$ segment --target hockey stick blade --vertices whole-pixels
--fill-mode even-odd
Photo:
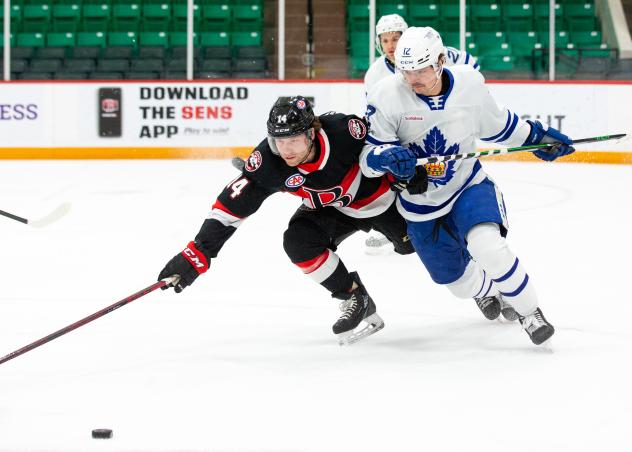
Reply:
[[[506,148],[475,152],[463,154],[455,154],[443,156],[436,156],[417,159],[417,166],[426,164],[457,160],[476,158],[484,156],[499,155],[518,152],[531,152],[543,149],[549,149],[561,143],[548,143],[546,144],[530,145],[511,148]],[[573,145],[606,141],[613,140],[619,140],[626,137],[627,133],[618,134],[599,136],[573,140]]]
[[[42,228],[47,226],[57,221],[64,216],[70,211],[71,207],[71,203],[65,202],[60,205],[48,214],[38,219],[34,220],[29,220],[27,224],[35,228]]]
[[[0,210],[0,215],[28,225],[37,228],[41,228],[46,226],[58,220],[62,217],[67,214],[70,209],[71,204],[67,202],[62,204],[56,208],[51,212],[43,217],[35,220],[31,220]]]

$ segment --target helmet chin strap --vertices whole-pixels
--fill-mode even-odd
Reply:
[[[441,65],[438,70],[436,69],[435,68],[436,81],[430,89],[429,87],[429,91],[432,92],[441,79],[441,77],[443,69],[443,65]]]

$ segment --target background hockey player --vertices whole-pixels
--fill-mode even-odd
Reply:
[[[397,14],[389,14],[381,17],[376,25],[376,47],[381,56],[372,63],[364,77],[364,87],[366,94],[380,80],[396,72],[394,56],[397,43],[401,35],[408,27],[406,21]],[[462,52],[455,48],[446,46],[444,54],[446,56],[445,65],[450,66],[458,64],[469,64],[475,69],[479,68],[478,62],[466,51]],[[378,232],[374,232],[365,242],[365,251],[369,254],[381,254],[391,252],[392,246],[386,237]]]
[[[535,344],[541,344],[553,335],[555,329],[542,315],[533,283],[519,260],[509,248],[505,240],[508,226],[502,194],[494,182],[487,176],[477,159],[465,159],[416,167],[417,157],[474,152],[477,139],[513,146],[547,143],[561,143],[549,150],[537,150],[535,156],[550,161],[574,151],[572,140],[552,127],[547,128],[537,121],[521,121],[516,113],[498,106],[490,94],[479,71],[465,65],[445,68],[445,49],[438,33],[430,27],[419,28],[411,27],[404,32],[397,44],[395,56],[400,75],[383,79],[369,93],[367,114],[371,128],[361,159],[362,170],[367,176],[380,177],[387,172],[404,181],[414,176],[421,167],[428,177],[427,192],[416,195],[405,189],[398,195],[397,207],[408,223],[409,235],[418,254],[434,281],[447,286],[455,296],[462,298],[473,297],[488,319],[498,318],[502,310],[512,318],[512,307],[519,315],[520,323]]]
[[[382,232],[394,243],[396,252],[406,255],[415,252],[406,235],[406,222],[396,210],[395,196],[386,178],[366,178],[359,168],[359,158],[367,131],[366,123],[355,115],[331,114],[315,116],[307,98],[298,97],[280,97],[271,110],[267,124],[268,135],[246,159],[242,175],[231,181],[220,194],[195,239],[180,253],[171,259],[160,273],[159,279],[179,274],[180,279],[174,286],[178,294],[209,268],[210,263],[244,219],[256,212],[266,198],[275,192],[284,191],[302,198],[303,204],[292,217],[284,234],[284,248],[293,263],[312,279],[327,289],[333,297],[342,300],[340,307],[343,313],[332,327],[341,344],[354,342],[381,329],[384,324],[357,273],[350,273],[335,252],[342,240],[359,230],[367,231],[373,228]],[[353,332],[363,320],[367,324],[363,329]]]

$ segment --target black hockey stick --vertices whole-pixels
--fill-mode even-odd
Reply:
[[[125,298],[99,311],[63,328],[19,349],[8,354],[0,359],[0,364],[4,363],[12,359],[38,347],[82,326],[111,312],[125,305],[154,291],[177,281],[178,276],[173,276],[157,282],[148,287]]]
[[[417,159],[417,166],[432,163],[442,162],[456,160],[476,158],[481,156],[498,155],[519,152],[531,152],[543,149],[550,149],[562,143],[549,143],[547,144],[542,144],[516,147],[475,152],[463,154],[456,154],[444,156],[437,156]],[[617,134],[578,139],[573,141],[573,145],[580,144],[598,142],[610,140],[620,139],[628,135],[624,133],[622,134]]]
[[[33,227],[38,228],[44,227],[58,220],[62,217],[67,214],[70,209],[71,204],[67,202],[60,205],[52,211],[46,215],[38,219],[30,220],[13,214],[2,210],[0,210],[0,215],[28,225]]]

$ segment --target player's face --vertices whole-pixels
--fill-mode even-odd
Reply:
[[[300,135],[284,138],[274,138],[275,144],[281,156],[288,166],[292,166],[293,167],[305,162],[311,149],[312,142],[307,138],[306,134],[302,133]]]
[[[419,70],[402,71],[404,78],[415,93],[427,96],[437,95],[441,89],[441,79],[438,80],[437,73],[431,65],[427,67]]]
[[[396,47],[397,43],[401,36],[402,32],[387,32],[380,35],[380,41],[382,50],[388,59],[392,62],[394,61],[394,54]]]

